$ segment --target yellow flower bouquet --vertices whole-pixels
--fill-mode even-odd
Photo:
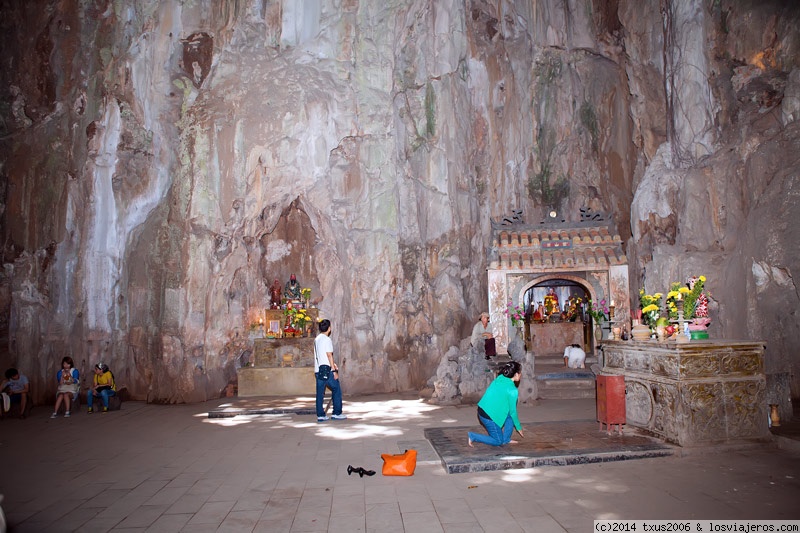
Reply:
[[[678,309],[677,302],[683,300],[683,313],[684,319],[689,320],[696,318],[703,318],[708,316],[708,297],[704,290],[706,279],[705,275],[689,277],[685,285],[678,282],[673,282],[667,296],[667,309],[670,319],[677,320],[678,316]]]
[[[311,321],[311,317],[310,317],[305,309],[293,309],[293,312],[291,316],[291,320],[294,328],[303,332],[305,325]]]
[[[652,328],[656,327],[656,323],[660,317],[663,294],[658,292],[651,295],[645,293],[644,289],[640,289],[640,303],[642,315],[642,319],[645,324]]]

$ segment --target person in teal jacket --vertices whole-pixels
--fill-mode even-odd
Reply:
[[[472,447],[472,442],[477,442],[495,446],[500,446],[506,444],[516,444],[517,440],[511,440],[514,428],[523,437],[523,431],[517,415],[518,386],[521,376],[521,363],[514,361],[506,363],[501,369],[500,373],[490,385],[478,403],[478,418],[487,431],[487,435],[472,432],[468,432],[468,444]]]

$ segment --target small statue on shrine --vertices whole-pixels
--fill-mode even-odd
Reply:
[[[545,311],[542,302],[538,302],[538,303],[533,314],[532,319],[535,322],[540,322],[544,321],[545,316],[544,315]]]
[[[566,319],[571,322],[577,321],[578,318],[582,318],[581,313],[583,300],[580,296],[572,295],[565,306],[566,315]]]
[[[275,279],[272,286],[270,288],[270,305],[271,309],[280,309],[282,297],[281,292],[281,287],[278,279]]]
[[[294,317],[296,312],[293,307],[291,300],[286,303],[286,309],[284,310],[285,320],[285,324],[283,330],[283,337],[294,337],[296,333],[296,329],[294,327]]]
[[[301,286],[297,280],[295,274],[292,274],[289,281],[285,284],[284,294],[286,298],[295,301],[301,301]]]

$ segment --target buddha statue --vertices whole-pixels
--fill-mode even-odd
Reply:
[[[544,304],[547,315],[551,315],[560,312],[560,307],[558,297],[555,292],[554,288],[551,287],[547,293],[544,298]]]

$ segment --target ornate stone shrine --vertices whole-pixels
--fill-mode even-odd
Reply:
[[[509,302],[524,309],[527,318],[524,330],[528,350],[538,355],[563,351],[567,344],[574,343],[589,347],[595,344],[585,337],[580,323],[559,322],[546,325],[550,327],[532,329],[530,293],[549,284],[570,285],[595,302],[605,299],[609,303],[616,300],[616,316],[629,317],[628,265],[621,239],[608,215],[582,208],[579,222],[562,220],[553,211],[546,221],[536,224],[525,224],[519,211],[499,222],[492,221],[493,233],[488,267],[489,313],[499,354],[508,353],[511,325],[506,312]]]
[[[767,421],[766,379],[764,373],[764,343],[756,341],[693,341],[686,343],[647,341],[604,341],[602,345],[605,356],[604,374],[624,375],[626,390],[626,415],[628,424],[639,427],[667,440],[683,446],[718,444],[736,441],[768,438],[769,433]]]

